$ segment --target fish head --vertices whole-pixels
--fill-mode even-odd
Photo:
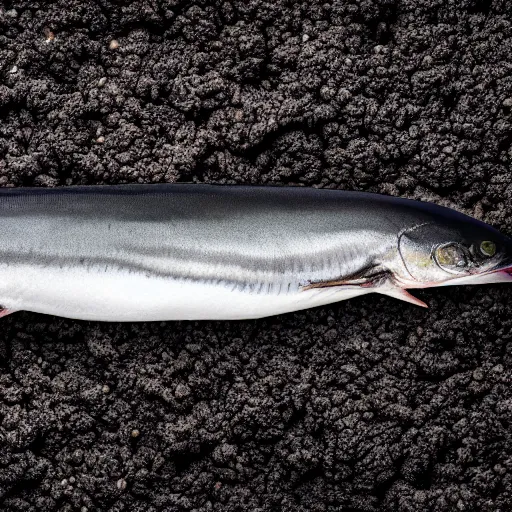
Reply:
[[[413,226],[404,230],[399,234],[398,249],[402,264],[402,270],[396,278],[403,288],[422,288],[453,285],[512,282],[512,240],[487,224],[458,213],[454,212]]]

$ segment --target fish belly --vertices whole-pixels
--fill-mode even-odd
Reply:
[[[12,311],[24,310],[75,319],[102,321],[116,321],[215,320],[233,320],[258,318],[295,311],[348,299],[372,291],[355,286],[344,286],[277,293],[245,291],[223,282],[204,282],[183,279],[179,280],[123,270],[107,271],[80,267],[62,268],[58,267],[32,268],[25,265],[10,265],[3,270],[3,275],[9,277],[0,283],[0,305]]]

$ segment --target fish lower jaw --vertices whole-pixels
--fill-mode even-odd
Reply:
[[[423,282],[398,278],[393,279],[397,287],[405,289],[420,289],[449,286],[491,284],[506,283],[512,283],[512,267],[507,267],[507,268],[458,277],[454,277],[441,281]]]
[[[446,286],[469,285],[495,284],[504,283],[512,283],[512,270],[509,266],[509,268],[477,274],[452,279],[439,284],[435,284],[431,286]]]

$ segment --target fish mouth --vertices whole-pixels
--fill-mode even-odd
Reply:
[[[512,264],[509,264],[509,265],[505,267],[495,271],[496,272],[502,272],[512,277]]]
[[[436,286],[472,285],[505,283],[512,283],[512,263],[506,263],[508,264],[490,270],[475,274],[452,279],[439,284]]]

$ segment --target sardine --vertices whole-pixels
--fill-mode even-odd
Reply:
[[[258,318],[319,306],[374,292],[426,306],[406,290],[460,284],[497,283],[512,280],[512,241],[492,227],[456,211],[433,204],[374,194],[295,187],[262,187],[172,184],[164,185],[138,185],[0,189],[0,316],[23,310],[76,319],[104,321],[221,320]]]

